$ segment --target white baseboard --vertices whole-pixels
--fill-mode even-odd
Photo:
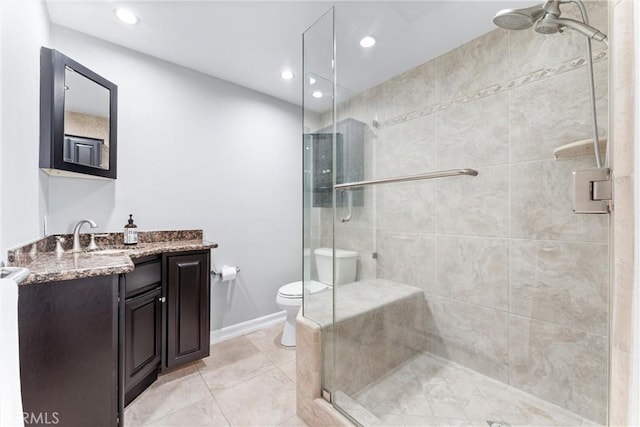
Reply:
[[[284,311],[279,312],[244,322],[217,330],[211,331],[210,336],[210,343],[213,344],[253,332],[285,321],[286,317],[286,312]]]

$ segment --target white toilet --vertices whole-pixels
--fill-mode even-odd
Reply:
[[[302,304],[303,292],[303,281],[296,281],[280,287],[276,299],[277,306],[286,311],[286,317],[281,342],[283,346],[292,347],[296,345],[296,317]],[[319,248],[314,251],[319,281],[306,281],[306,289],[310,295],[324,290],[333,285],[333,250],[329,248]],[[336,249],[336,285],[354,282],[356,278],[357,252],[345,250]],[[305,268],[307,272],[309,267],[308,258],[309,252],[305,252]]]

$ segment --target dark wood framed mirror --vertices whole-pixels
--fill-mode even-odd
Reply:
[[[51,175],[97,177],[116,179],[117,175],[117,86],[86,67],[56,50],[42,47],[41,52],[40,105],[40,168]]]

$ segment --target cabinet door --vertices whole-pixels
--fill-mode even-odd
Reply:
[[[118,325],[118,275],[111,275],[57,282],[19,286],[18,316],[19,326],[20,370],[23,407],[26,426],[43,425],[113,427],[118,425]]]
[[[153,382],[157,375],[157,370],[160,365],[161,357],[162,310],[161,295],[161,286],[134,298],[127,299],[125,303],[125,404],[127,404],[146,388],[148,382]]]
[[[209,252],[200,252],[181,255],[167,256],[167,282],[167,314],[166,367],[170,367],[196,360],[209,355],[209,321],[210,317]]]

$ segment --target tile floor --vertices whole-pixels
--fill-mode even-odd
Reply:
[[[337,404],[344,403],[352,415],[363,424],[371,426],[477,426],[487,427],[492,421],[499,425],[522,426],[571,426],[598,425],[572,412],[455,363],[424,352],[415,357],[358,393],[350,397],[336,393]]]
[[[296,414],[295,400],[296,367],[295,350],[280,346],[281,325],[276,325],[262,330],[213,345],[210,356],[163,375],[125,409],[125,426],[275,426],[308,427]],[[353,396],[347,396],[339,391],[334,394],[339,404],[364,425],[375,426],[487,426],[489,421],[495,421],[499,425],[505,422],[512,426],[570,426],[597,425],[571,412],[454,363],[428,354],[421,354]]]
[[[213,345],[210,356],[163,375],[125,409],[125,426],[277,426],[306,427],[305,423],[296,416],[295,391],[296,371],[295,350],[278,345],[283,325],[276,325],[262,330]]]

